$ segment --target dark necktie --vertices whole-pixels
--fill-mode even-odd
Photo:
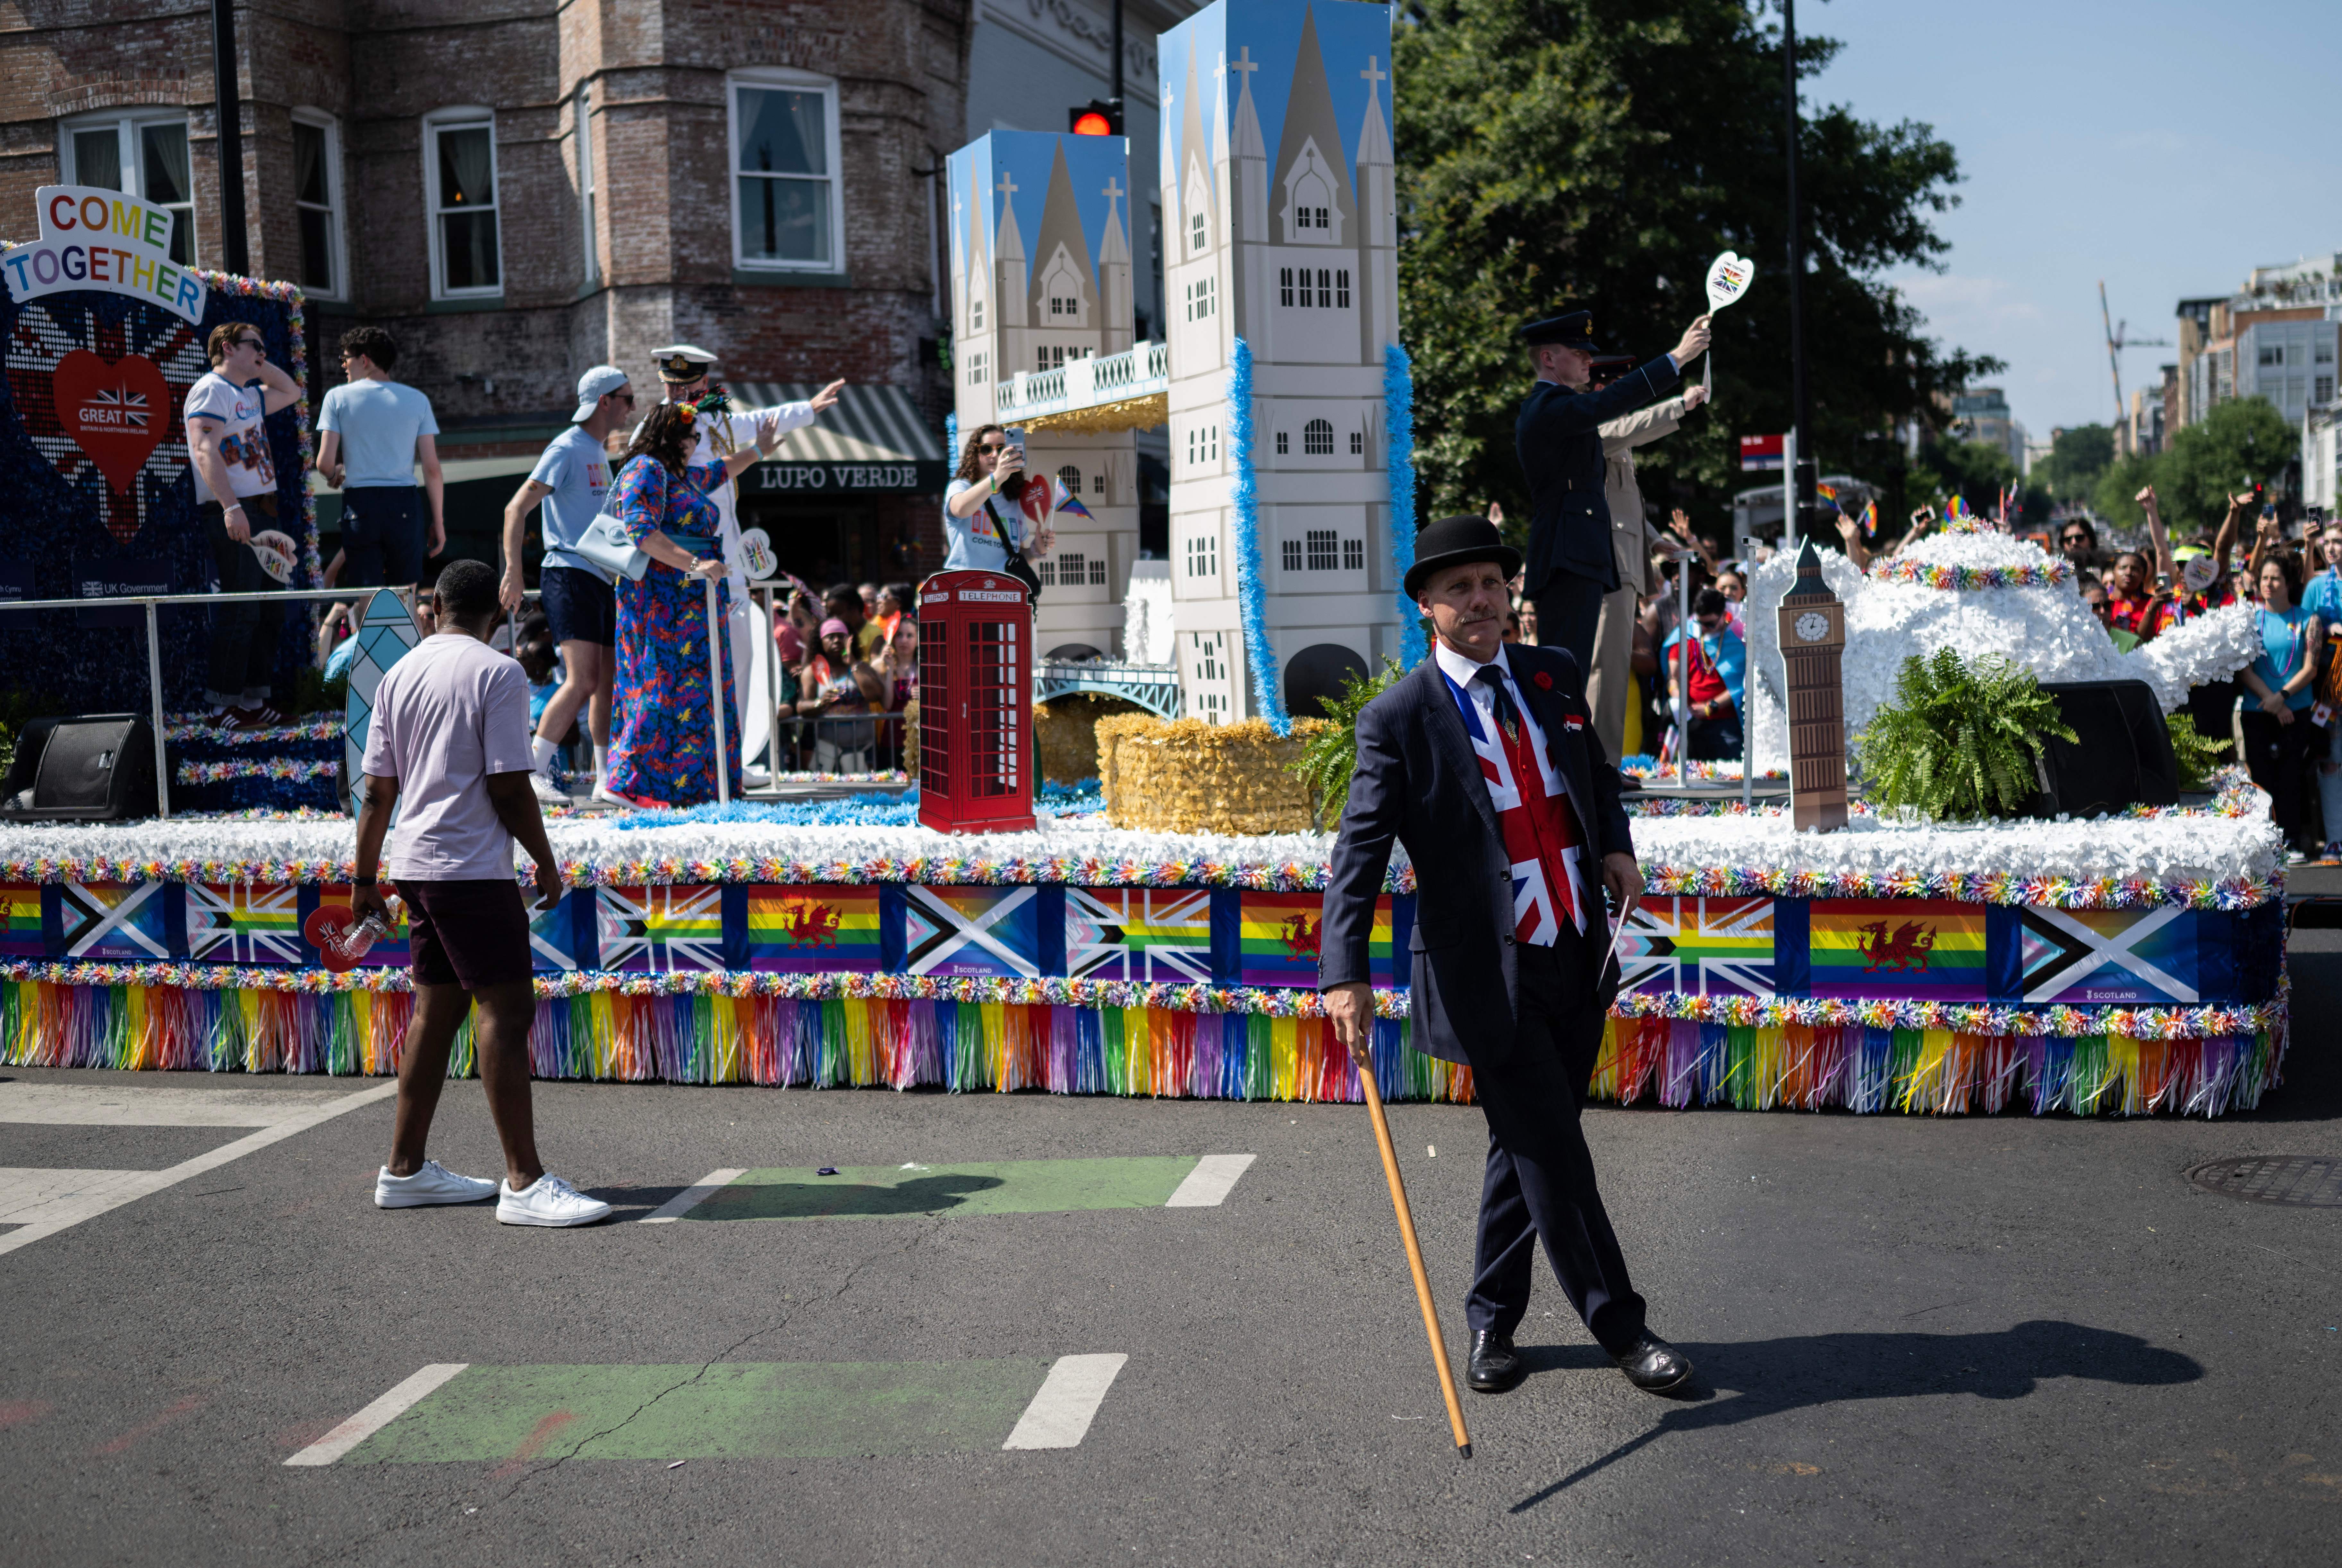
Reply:
[[[1493,662],[1482,666],[1473,676],[1474,683],[1486,686],[1493,695],[1495,716],[1508,741],[1517,741],[1520,734],[1519,714],[1507,692],[1507,684],[1502,670]]]

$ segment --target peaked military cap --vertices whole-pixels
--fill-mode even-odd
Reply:
[[[681,383],[697,381],[717,361],[715,355],[694,345],[676,344],[652,350],[656,365],[662,380]]]
[[[1593,337],[1594,326],[1591,311],[1580,310],[1532,322],[1520,329],[1521,338],[1531,345],[1555,344],[1591,353],[1599,352]]]

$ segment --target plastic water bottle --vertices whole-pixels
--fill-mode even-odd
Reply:
[[[389,929],[377,915],[371,914],[363,920],[346,928],[335,943],[338,954],[351,964],[362,960],[376,941],[389,934]]]

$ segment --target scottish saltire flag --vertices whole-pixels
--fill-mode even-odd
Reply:
[[[1053,478],[1051,482],[1053,489],[1054,509],[1058,512],[1067,513],[1095,521],[1094,516],[1060,480]]]
[[[1535,744],[1525,718],[1513,745],[1482,721],[1477,706],[1452,679],[1446,681],[1466,724],[1512,865],[1517,939],[1536,945],[1553,945],[1564,918],[1581,933],[1585,928],[1580,835],[1560,777],[1546,747]],[[1546,832],[1556,835],[1556,850],[1568,884],[1553,887],[1539,849],[1539,831],[1530,814],[1548,814]],[[1535,760],[1536,776],[1526,776],[1514,764],[1514,754]]]
[[[2143,909],[2079,910],[2027,907],[2022,912],[2023,1001],[2029,1004],[2192,1004],[2201,1001],[2196,913],[2177,905],[2162,905]]]
[[[148,960],[170,957],[165,927],[165,890],[171,885],[161,881],[129,884],[65,882],[60,894],[61,934],[65,945],[65,955],[73,958]]]

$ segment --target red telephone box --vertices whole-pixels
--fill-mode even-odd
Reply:
[[[1033,742],[1029,718],[1033,687],[1033,619],[1028,592],[1020,581],[1002,572],[946,571],[929,577],[921,588],[919,605],[919,821],[942,832],[1004,831],[1033,828]]]

